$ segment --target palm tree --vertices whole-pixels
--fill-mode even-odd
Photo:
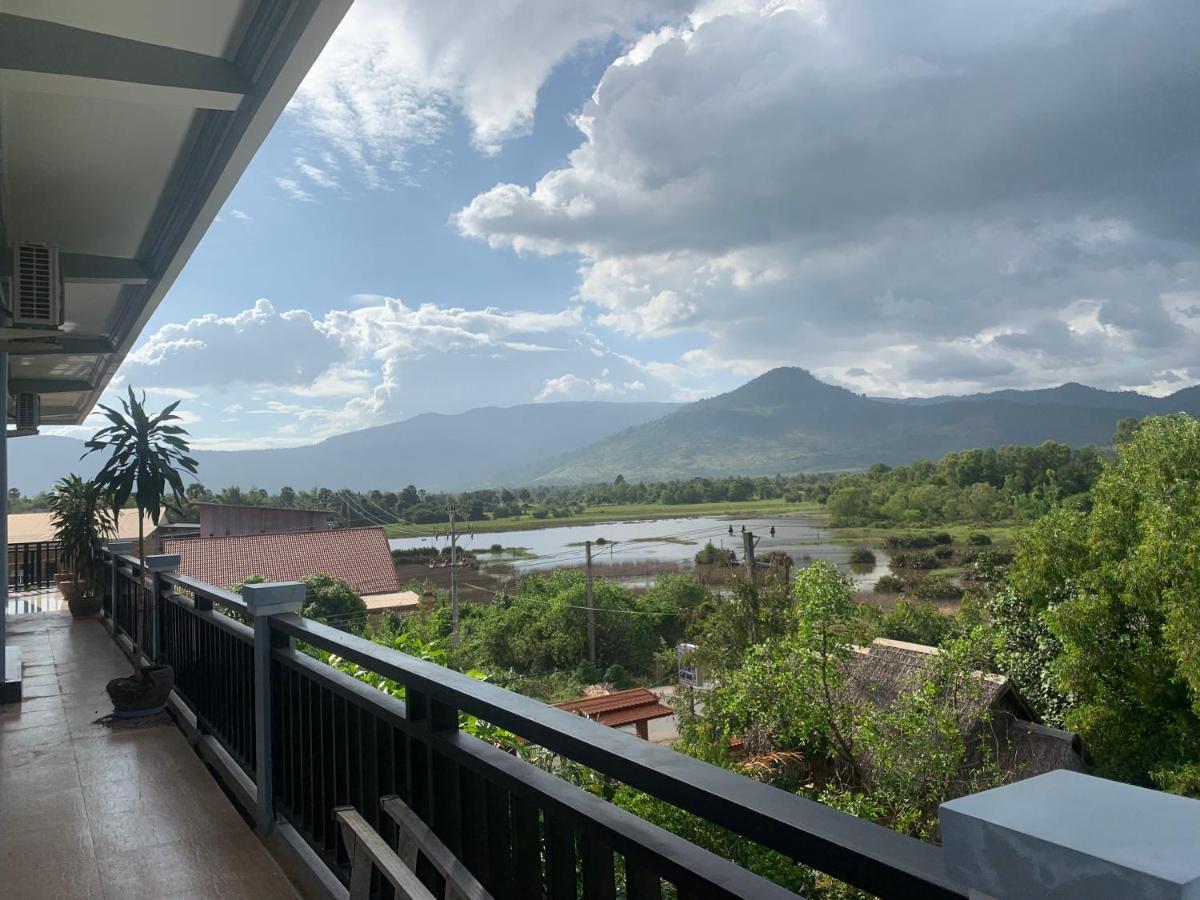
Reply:
[[[184,437],[187,433],[181,426],[168,423],[182,419],[174,413],[179,401],[170,404],[154,417],[145,412],[145,393],[139,401],[130,386],[127,400],[122,400],[123,413],[106,406],[99,406],[111,424],[100,430],[87,442],[84,457],[94,452],[110,451],[111,455],[94,479],[99,489],[112,497],[113,509],[118,512],[132,495],[138,511],[138,549],[141,571],[145,572],[144,519],[147,515],[158,526],[168,489],[177,502],[185,500],[181,470],[196,475],[197,461],[188,455],[190,448]]]
[[[49,498],[49,509],[60,547],[59,551],[60,559],[84,589],[87,596],[97,595],[103,571],[103,545],[115,532],[115,518],[109,499],[97,483],[85,481],[77,475],[69,474],[56,485]]]

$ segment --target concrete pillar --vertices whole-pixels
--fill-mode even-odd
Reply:
[[[146,556],[146,569],[149,574],[151,596],[150,609],[151,632],[149,636],[149,657],[157,663],[161,658],[161,602],[162,585],[160,578],[161,574],[177,571],[181,558],[178,554],[160,554]]]
[[[0,695],[5,695],[7,682],[5,668],[7,641],[6,625],[9,571],[8,566],[8,534],[7,527],[8,505],[7,439],[8,407],[8,352],[0,353],[0,399],[3,403],[4,413],[2,419],[3,433],[0,437],[0,544],[3,548],[3,553],[0,557]],[[20,672],[15,672],[15,678],[20,679]]]
[[[256,823],[261,834],[266,835],[272,831],[275,823],[272,762],[271,657],[274,646],[286,646],[288,638],[273,636],[270,626],[270,616],[288,613],[299,614],[306,597],[306,586],[299,581],[245,585],[241,592],[254,625],[255,736],[256,740],[256,766],[255,777],[257,792]]]
[[[1003,900],[1031,897],[1078,900],[1198,900],[1200,896],[1200,801],[1067,771],[1060,770],[941,804],[939,813],[947,873],[969,889],[971,898]]]

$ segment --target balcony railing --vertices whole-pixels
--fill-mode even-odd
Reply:
[[[12,593],[43,589],[53,586],[53,576],[58,572],[59,560],[59,545],[57,541],[8,543],[8,591]]]
[[[264,615],[235,594],[168,572],[145,572],[135,557],[118,556],[110,564],[112,576],[106,606],[115,634],[137,637],[148,653],[175,667],[177,695],[200,732],[214,739],[253,784],[262,829],[279,820],[294,829],[337,878],[347,881],[347,860],[340,844],[335,809],[350,806],[392,843],[395,823],[381,812],[380,797],[399,795],[495,897],[661,898],[671,884],[677,897],[786,898],[794,894],[458,728],[463,712],[787,856],[800,863],[882,897],[962,897],[968,893],[946,875],[942,849],[775,788],[289,612]],[[298,645],[325,650],[406,687],[405,701],[384,693],[297,649]],[[134,589],[143,578],[154,601],[146,615],[137,616]]]

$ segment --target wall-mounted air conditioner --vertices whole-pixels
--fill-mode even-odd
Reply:
[[[23,392],[15,395],[14,412],[15,423],[18,430],[34,429],[38,428],[40,417],[40,397],[37,393]]]
[[[13,257],[11,295],[12,303],[12,322],[13,326],[57,329],[64,323],[63,282],[57,247],[33,243],[15,243],[12,249]]]

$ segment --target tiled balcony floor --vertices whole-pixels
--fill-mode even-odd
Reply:
[[[10,593],[7,598],[7,612],[10,617],[17,615],[53,611],[67,610],[67,605],[57,587],[50,587]]]
[[[250,898],[272,900],[299,896],[173,723],[131,730],[115,730],[92,721],[112,710],[103,687],[110,678],[129,673],[129,665],[98,620],[73,621],[65,611],[9,617],[9,641],[22,647],[25,663],[24,702],[0,707],[0,897],[24,900],[87,898]]]

